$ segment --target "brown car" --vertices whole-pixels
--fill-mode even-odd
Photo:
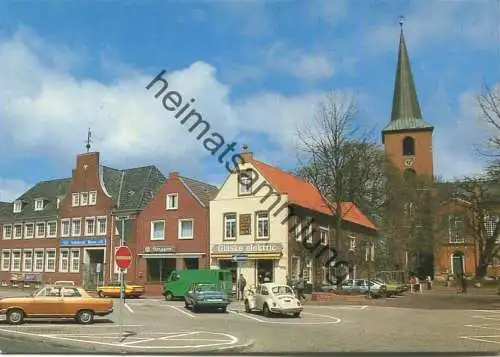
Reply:
[[[23,323],[25,318],[75,318],[76,321],[82,324],[91,324],[94,320],[94,316],[105,316],[113,312],[113,301],[110,299],[105,299],[95,298],[89,295],[83,288],[75,286],[62,286],[51,285],[40,288],[27,297],[20,297],[4,298],[0,299],[0,315],[6,315],[6,319],[8,323],[17,325]]]

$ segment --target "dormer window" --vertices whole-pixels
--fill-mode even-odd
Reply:
[[[40,211],[44,209],[44,200],[42,199],[36,199],[35,202],[35,211]]]
[[[252,193],[252,176],[250,172],[243,172],[239,175],[238,179],[239,183],[238,188],[239,186],[239,195],[248,195]]]
[[[16,201],[15,203],[14,201],[13,213],[20,213],[22,210],[22,202],[20,201]]]
[[[80,194],[78,193],[73,193],[72,196],[72,206],[75,207],[79,206],[80,204]]]

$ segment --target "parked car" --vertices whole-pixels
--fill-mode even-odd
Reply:
[[[385,284],[380,283],[375,280],[359,279],[347,279],[342,285],[342,290],[344,291],[368,295],[371,297],[380,297],[385,295],[387,290]]]
[[[75,318],[76,321],[82,324],[91,324],[94,320],[94,316],[105,316],[113,313],[113,301],[109,299],[92,298],[83,288],[75,286],[65,286],[47,285],[33,292],[30,296],[24,297],[20,297],[4,298],[0,299],[0,315],[5,315],[8,323],[15,325],[23,323],[26,318]]]
[[[188,269],[184,270],[178,270],[172,271],[169,277],[163,287],[163,294],[166,301],[178,298],[184,298],[189,288],[196,282],[203,282],[215,284],[227,294],[225,295],[232,297],[233,282],[232,281],[232,274],[231,270],[221,269]]]
[[[73,281],[57,281],[53,284],[56,286],[76,286],[75,282]]]
[[[244,301],[245,307],[245,311],[248,313],[254,311],[263,312],[264,316],[268,317],[271,313],[284,314],[290,314],[295,317],[299,317],[303,309],[303,307],[300,302],[295,296],[293,290],[290,286],[273,283],[264,283],[256,287],[255,291],[248,294]]]
[[[105,297],[120,297],[120,292],[121,284],[118,280],[118,282],[111,282],[102,286],[98,286],[96,290],[97,290],[98,296],[102,298]],[[145,294],[145,290],[144,286],[130,282],[126,282],[125,285],[125,289],[124,293],[126,298],[137,298]]]
[[[184,299],[186,308],[190,308],[194,313],[202,309],[219,309],[226,313],[227,306],[231,303],[232,299],[220,286],[214,283],[196,282],[192,283],[185,295]]]
[[[391,297],[389,296],[399,295],[408,290],[406,284],[397,283],[393,282],[394,283],[388,283],[383,281],[379,279],[373,279],[373,281],[381,285],[385,285],[386,287],[386,296]]]

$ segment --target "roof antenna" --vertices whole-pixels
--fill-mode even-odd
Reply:
[[[91,130],[89,127],[88,132],[88,134],[86,144],[87,154],[90,151],[91,147],[91,141],[92,143],[91,134]]]

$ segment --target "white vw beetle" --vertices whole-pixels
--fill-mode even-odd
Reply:
[[[258,286],[255,290],[255,292],[249,290],[249,293],[245,299],[245,310],[247,313],[253,311],[262,311],[267,318],[271,313],[286,314],[291,314],[295,317],[299,317],[303,309],[303,307],[300,302],[295,296],[292,288],[286,285],[271,283],[265,283]]]

